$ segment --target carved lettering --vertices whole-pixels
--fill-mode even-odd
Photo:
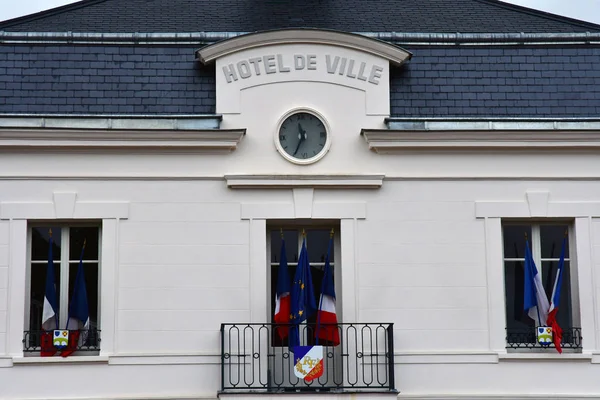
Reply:
[[[315,55],[308,55],[307,58],[308,62],[307,63],[307,69],[310,70],[316,70],[317,68],[317,59],[316,61],[317,56]]]
[[[364,71],[366,67],[366,63],[365,62],[361,62],[359,70],[357,77],[357,79],[364,81],[368,80],[366,79],[368,78],[364,75]]]
[[[368,82],[377,85],[379,84],[379,78],[381,78],[381,74],[383,71],[383,67],[373,65],[369,78]]]
[[[254,57],[256,58],[251,58],[248,60],[250,64],[252,64],[254,68],[255,74],[258,75],[256,76],[261,75],[260,66],[259,68],[259,63],[262,62],[262,58],[258,57]]]
[[[300,55],[294,55],[294,66],[296,70],[300,70],[304,69],[306,65],[306,61],[304,56]]]
[[[333,74],[336,72],[339,62],[340,58],[339,56],[335,56],[333,60],[333,64],[331,61],[331,57],[330,55],[326,55],[326,65],[327,71],[329,74]]]
[[[249,78],[252,75],[250,70],[250,66],[248,62],[244,60],[237,62],[237,67],[240,77],[243,79]]]
[[[341,63],[339,71],[339,75],[344,75],[345,68],[346,66],[347,60],[345,57],[341,59]]]
[[[281,54],[277,54],[277,63],[279,72],[290,72],[290,67],[286,67],[284,64],[283,58]]]
[[[225,77],[228,83],[230,83],[234,80],[235,82],[238,79],[233,64],[229,64],[228,66],[223,66],[223,71],[225,75]]]
[[[291,55],[275,54],[244,59],[222,66],[225,79],[227,83],[235,82],[240,78],[244,80],[252,77],[266,74],[289,73],[293,70],[298,71],[304,71],[301,76],[307,76],[308,71],[314,71],[325,68],[327,74],[337,75],[370,83],[378,86],[383,75],[384,67],[372,64],[366,61],[329,54],[320,55],[310,54],[297,54]]]
[[[269,74],[276,73],[276,69],[275,56],[270,55],[268,56],[264,56],[263,58],[263,62],[265,70],[266,73]]]
[[[352,71],[353,71],[354,67],[354,60],[350,59],[349,62],[348,69],[346,75],[348,77],[352,78],[356,78],[356,74],[355,76]]]

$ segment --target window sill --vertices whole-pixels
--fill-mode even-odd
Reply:
[[[562,354],[556,353],[532,353],[500,353],[498,356],[500,361],[505,360],[507,361],[518,360],[542,361],[547,360],[575,360],[592,361],[592,353],[569,353],[563,352]]]
[[[52,356],[54,357],[13,357],[12,361],[14,365],[41,364],[57,364],[90,363],[103,363],[108,364],[109,358],[108,356],[73,356],[64,358],[59,356],[58,357]]]

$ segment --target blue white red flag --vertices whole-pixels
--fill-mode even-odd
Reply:
[[[288,268],[285,244],[283,237],[282,238],[277,283],[275,298],[275,304],[274,321],[278,324],[287,324],[284,326],[276,326],[275,328],[281,339],[283,339],[288,336],[289,330],[288,324],[290,323],[290,316],[291,312],[290,303],[290,281],[288,273]]]
[[[317,307],[315,302],[314,293],[312,282],[312,278],[306,245],[306,241],[304,238],[293,282],[291,296],[291,308],[290,321],[293,325],[290,327],[289,338],[289,347],[292,352],[295,347],[300,345],[300,338],[299,325],[315,312]]]
[[[45,290],[42,317],[42,330],[40,340],[41,351],[40,356],[52,356],[57,352],[53,345],[53,330],[58,328],[59,323],[58,316],[57,297],[55,283],[55,275],[53,257],[53,241],[50,230],[48,253],[48,260],[46,274]]]
[[[553,340],[556,350],[560,353],[562,353],[561,343],[562,341],[562,329],[557,322],[556,315],[558,310],[560,298],[564,266],[564,262],[567,239],[566,234],[563,240],[561,253],[559,261],[551,299],[547,321],[548,326],[552,327]]]
[[[324,274],[322,284],[320,300],[317,315],[317,324],[315,333],[317,340],[317,345],[319,342],[319,338],[327,341],[334,346],[340,345],[340,338],[337,324],[336,305],[336,299],[333,276],[330,265],[330,257],[333,238],[331,237],[329,242],[328,251],[325,259]]]
[[[545,326],[547,321],[549,305],[541,279],[540,273],[537,269],[530,250],[528,241],[526,241],[524,273],[524,311],[528,312],[529,317],[536,321],[537,326]]]

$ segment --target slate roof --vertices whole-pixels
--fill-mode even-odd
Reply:
[[[49,32],[128,33],[139,32],[148,33],[171,32],[244,32],[297,27],[307,27],[355,32],[484,33],[552,33],[600,31],[600,26],[492,0],[246,0],[85,0],[69,5],[0,23],[0,31],[25,32]]]
[[[151,115],[210,114],[215,113],[215,65],[206,66],[194,61],[195,46],[148,47],[144,46],[6,44],[0,46],[0,114],[147,114]],[[391,115],[398,117],[543,117],[554,118],[577,117],[597,117],[600,113],[600,46],[572,47],[568,48],[529,46],[483,48],[482,47],[407,47],[413,54],[411,61],[391,71]]]

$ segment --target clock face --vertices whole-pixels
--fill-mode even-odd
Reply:
[[[314,114],[307,112],[297,112],[288,116],[281,124],[278,134],[278,141],[281,149],[292,161],[296,160],[307,161],[315,161],[326,152],[328,143],[328,132],[327,128],[322,120]]]

